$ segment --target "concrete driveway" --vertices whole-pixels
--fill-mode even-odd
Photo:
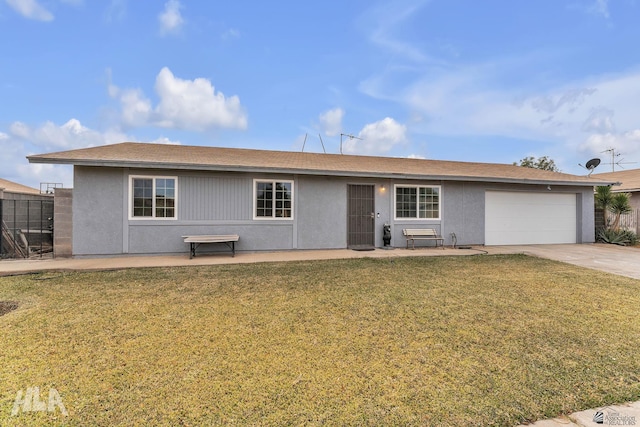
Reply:
[[[493,246],[484,248],[489,254],[512,253],[519,253],[551,259],[589,268],[633,278],[640,279],[640,248],[595,243],[595,244],[526,245],[518,246]]]

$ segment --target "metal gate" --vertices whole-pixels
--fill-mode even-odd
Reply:
[[[348,214],[347,235],[347,247],[354,249],[365,249],[374,248],[375,238],[375,232],[374,228],[375,220],[374,185],[350,185],[348,187],[348,199],[347,208]]]
[[[6,200],[0,199],[0,259],[9,258],[20,258],[41,257],[51,255],[53,250],[53,200]]]

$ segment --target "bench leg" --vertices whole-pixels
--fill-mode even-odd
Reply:
[[[232,244],[232,257],[235,257],[235,242],[231,242]]]
[[[190,259],[191,259],[196,256],[196,244],[192,242],[190,244]]]

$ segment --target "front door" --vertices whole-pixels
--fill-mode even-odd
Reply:
[[[374,185],[350,185],[348,187],[348,205],[347,244],[349,248],[356,249],[374,249],[375,233],[374,227],[375,221],[374,190]]]

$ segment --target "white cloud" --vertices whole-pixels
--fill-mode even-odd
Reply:
[[[162,35],[173,34],[178,33],[181,29],[184,23],[184,20],[181,14],[180,10],[182,7],[181,3],[177,0],[170,0],[165,3],[164,11],[158,15],[158,20],[160,24],[160,31]]]
[[[582,152],[594,156],[606,148],[605,144],[620,143],[622,152],[635,159],[640,153],[631,135],[638,129],[637,112],[637,101],[640,97],[640,69],[633,69],[622,73],[588,77],[541,90],[534,87],[520,87],[516,89],[504,85],[503,81],[527,68],[538,55],[533,55],[520,58],[506,58],[486,63],[428,69],[399,89],[388,82],[394,75],[377,75],[362,83],[361,89],[374,98],[396,101],[408,109],[412,120],[411,129],[413,133],[434,136],[461,137],[493,137],[544,142],[550,152],[564,153],[570,157]]]
[[[597,89],[589,88],[572,88],[559,93],[547,94],[534,97],[528,101],[534,109],[538,112],[546,114],[554,114],[566,106],[568,111],[572,112],[583,103],[587,97],[595,93]]]
[[[21,122],[14,122],[10,127],[11,139],[31,144],[38,151],[64,150],[115,143],[124,141],[128,139],[126,135],[117,131],[113,131],[99,132],[86,127],[77,119],[72,118],[62,125],[58,125],[50,121],[48,121],[37,127],[31,127]]]
[[[41,21],[51,21],[54,19],[54,15],[41,5],[35,0],[5,0],[7,4],[17,12],[26,18]]]
[[[17,175],[16,181],[24,185],[30,186],[34,188],[40,188],[40,183],[62,183],[63,187],[70,188],[73,186],[73,167],[69,165],[34,164],[30,164],[23,155],[20,163],[14,168]]]
[[[175,77],[169,68],[164,67],[156,77],[155,90],[160,102],[154,108],[151,100],[145,96],[141,89],[121,89],[112,83],[110,70],[107,70],[108,83],[107,88],[109,96],[120,101],[121,107],[120,117],[121,123],[125,128],[149,126],[155,126],[197,131],[213,128],[223,128],[246,129],[247,125],[247,116],[237,96],[225,97],[223,93],[216,91],[209,80],[202,78],[197,78],[193,80],[186,80]]]
[[[582,126],[582,130],[585,132],[606,133],[615,132],[614,111],[608,108],[603,107],[594,107],[585,121]]]
[[[174,141],[166,137],[160,137],[152,141],[147,141],[150,143],[158,144],[173,145],[181,145],[183,144],[179,141]]]
[[[587,11],[592,14],[599,15],[607,19],[610,17],[609,8],[608,6],[609,0],[596,0],[587,7]]]
[[[396,33],[403,28],[406,21],[415,15],[429,0],[410,0],[401,4],[394,2],[381,3],[377,6],[370,9],[361,19],[361,26],[368,31],[371,42],[394,54],[407,59],[418,62],[422,62],[434,59],[410,43],[402,40]]]
[[[319,118],[321,129],[327,136],[335,136],[339,134],[342,130],[342,120],[344,116],[344,111],[340,108],[335,108],[324,112],[320,114]]]
[[[144,126],[147,122],[152,112],[151,101],[145,97],[140,89],[129,89],[121,91],[120,98],[122,105],[122,118],[125,125],[131,127]]]
[[[407,143],[406,130],[406,126],[399,123],[391,118],[388,117],[380,121],[365,125],[358,135],[359,139],[353,138],[347,139],[343,144],[343,153],[377,155],[387,153],[397,146]]]
[[[120,113],[122,124],[125,128],[144,126],[147,124],[152,113],[151,101],[144,96],[143,92],[139,89],[121,89],[112,83],[112,74],[110,69],[107,69],[107,91],[110,97],[120,101],[122,109]]]
[[[600,133],[590,135],[580,146],[581,151],[597,154],[601,158],[606,161],[609,155],[605,151],[613,148],[615,152],[620,154],[621,158],[614,159],[615,162],[619,161],[621,162],[627,159],[636,159],[640,157],[640,128],[621,133]]]
[[[184,80],[177,77],[166,67],[161,70],[156,79],[155,89],[161,100],[155,109],[158,125],[164,127],[197,130],[216,127],[226,128],[247,129],[247,117],[237,96],[225,98],[224,94],[218,91],[217,93],[209,80],[202,78],[197,78],[193,80]]]
[[[63,166],[42,164],[29,164],[26,159],[26,155],[90,147],[129,141],[141,141],[137,138],[114,129],[99,131],[86,127],[78,119],[71,119],[61,125],[48,121],[38,126],[30,126],[21,122],[14,122],[10,127],[8,133],[0,132],[0,149],[3,154],[0,158],[0,170],[4,171],[1,177],[38,188],[39,182],[61,182],[68,186],[72,186],[72,168]],[[166,144],[180,144],[180,142],[171,140],[166,137],[160,137],[150,142]]]
[[[425,159],[425,157],[421,155],[417,154],[411,154],[407,156],[408,158],[413,159]]]
[[[12,136],[22,139],[28,139],[30,135],[30,131],[29,127],[25,124],[21,122],[15,122],[10,125],[9,132],[10,132]]]

